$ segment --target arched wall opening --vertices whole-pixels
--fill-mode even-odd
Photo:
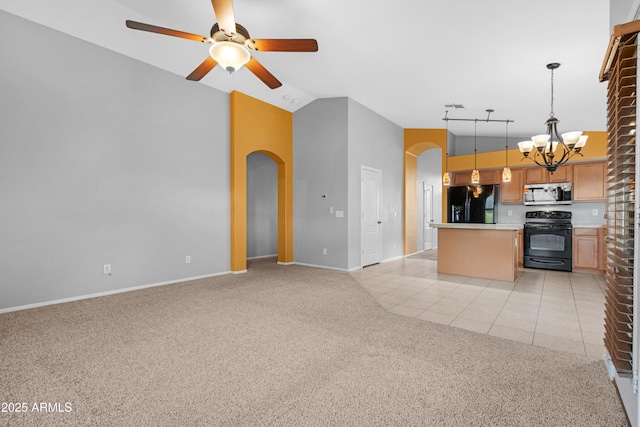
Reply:
[[[246,271],[247,246],[247,158],[253,151],[268,155],[276,164],[278,169],[278,227],[278,262],[285,264],[293,262],[293,198],[292,113],[273,106],[241,93],[235,91],[230,94],[231,121],[230,144],[230,167],[231,243],[231,272],[238,273]]]
[[[404,204],[404,254],[407,255],[418,252],[417,232],[418,217],[417,196],[417,192],[418,156],[425,151],[430,149],[437,148],[441,148],[441,170],[445,171],[445,162],[447,150],[447,131],[444,129],[405,129],[404,134],[404,187],[405,191]],[[442,192],[442,218],[446,217],[447,196],[446,192]]]
[[[443,189],[447,188],[442,186],[442,170],[441,166],[442,150],[434,147],[426,150],[417,156],[417,189],[416,193],[417,207],[417,231],[416,235],[418,252],[424,250],[437,248],[437,229],[429,227],[431,223],[439,223],[443,222],[442,211],[439,206],[442,206],[442,199]],[[425,184],[428,187],[429,191],[425,188]]]
[[[247,255],[247,259],[262,258],[277,255],[278,248],[278,165],[267,153],[253,152],[247,156]]]

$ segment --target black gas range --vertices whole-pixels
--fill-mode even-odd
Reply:
[[[524,267],[572,272],[572,213],[567,211],[534,211],[526,213],[526,221],[524,225]]]

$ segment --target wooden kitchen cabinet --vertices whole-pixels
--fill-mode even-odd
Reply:
[[[598,263],[598,269],[603,271],[606,270],[606,262],[607,258],[606,245],[606,237],[607,235],[606,228],[602,227],[598,229],[598,252],[599,256]]]
[[[506,204],[510,204],[523,203],[523,196],[524,188],[523,186],[525,169],[512,169],[512,178],[511,182],[507,183],[500,183],[500,195],[501,203]]]
[[[566,164],[561,166],[552,174],[548,173],[548,182],[553,183],[564,183],[573,181],[573,164]]]
[[[518,264],[519,266],[523,266],[524,256],[524,244],[523,229],[519,229],[521,230],[518,230]]]
[[[599,269],[600,263],[600,243],[598,237],[598,228],[580,228],[576,227],[573,231],[573,268],[578,269],[590,269],[595,270]]]
[[[451,186],[464,186],[471,185],[471,172],[457,172],[452,174]]]
[[[605,188],[606,166],[606,162],[597,162],[595,163],[579,163],[573,165],[573,201],[605,201]]]
[[[480,184],[484,185],[499,184],[501,183],[501,170],[493,169],[495,170],[480,170]]]
[[[543,167],[538,167],[538,166],[526,168],[525,180],[525,184],[561,183],[572,182],[573,176],[573,165],[569,164],[561,165],[552,175],[548,170]]]
[[[487,170],[480,170],[480,180],[479,185],[484,185],[499,184],[501,179],[501,170],[491,169]],[[471,185],[471,171],[466,171],[464,172],[457,172],[452,174],[452,186],[466,186]]]
[[[531,184],[546,183],[547,181],[548,174],[547,170],[542,167],[536,167],[530,167],[525,169],[525,184]]]

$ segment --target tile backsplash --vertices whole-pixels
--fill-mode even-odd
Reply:
[[[574,202],[570,205],[531,206],[526,206],[523,204],[499,204],[498,211],[498,223],[508,223],[523,224],[525,221],[525,213],[531,211],[549,210],[566,211],[572,212],[572,223],[575,225],[585,224],[592,225],[604,224],[605,202]],[[597,212],[596,216],[593,212]],[[511,215],[508,214],[511,210]]]

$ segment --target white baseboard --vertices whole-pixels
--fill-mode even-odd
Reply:
[[[275,254],[265,255],[258,256],[252,257],[248,257],[247,260],[252,260],[265,258],[276,257],[279,255],[276,252]]]
[[[338,271],[342,271],[346,272],[351,270],[343,268],[339,268],[326,266],[311,264],[298,262],[294,262],[290,264],[292,264],[309,267],[316,268],[332,270]]]
[[[401,255],[396,257],[386,259],[381,261],[381,263],[384,263],[393,261],[405,258],[407,256],[405,255]]]
[[[24,310],[51,305],[64,303],[87,299],[134,291],[155,287],[163,286],[201,279],[230,274],[229,270],[224,272],[192,277],[169,281],[114,290],[60,299],[25,305],[0,309],[0,314],[11,312]]]
[[[232,271],[229,273],[234,274],[242,274],[247,273],[248,270],[246,269],[237,271]]]

